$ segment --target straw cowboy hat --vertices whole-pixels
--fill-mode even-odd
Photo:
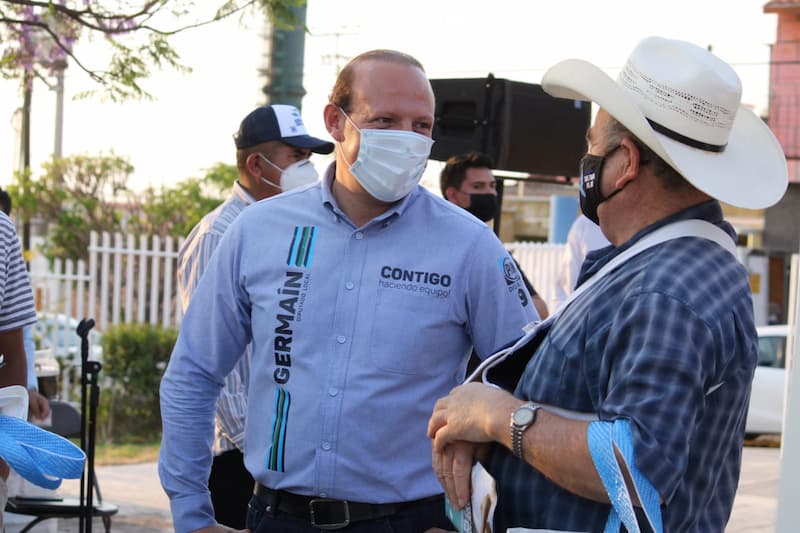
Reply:
[[[543,75],[542,88],[552,96],[594,102],[621,123],[697,188],[720,201],[739,207],[757,209],[773,205],[781,199],[788,185],[787,164],[782,148],[766,124],[754,113],[741,105],[741,82],[731,67],[708,51],[691,43],[650,36],[637,44],[616,82],[596,66],[582,60],[568,59],[553,66]]]

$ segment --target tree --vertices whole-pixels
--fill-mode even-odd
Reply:
[[[294,28],[296,19],[293,9],[305,4],[306,0],[224,0],[214,13],[203,18],[195,15],[199,9],[191,0],[0,0],[0,76],[9,79],[23,78],[28,84],[34,75],[45,80],[69,58],[99,84],[104,95],[114,101],[132,98],[148,98],[152,96],[140,85],[142,81],[150,76],[152,67],[168,67],[188,71],[189,67],[181,64],[179,55],[169,42],[170,37],[180,32],[212,23],[234,15],[240,16],[259,9],[266,13],[277,27]],[[79,38],[105,38],[112,55],[106,68],[96,68],[85,63],[74,51],[74,45]],[[178,27],[168,27],[175,20],[181,20]]]
[[[16,184],[9,187],[10,194],[14,197],[21,220],[31,220],[36,216],[48,226],[48,233],[42,251],[49,259],[56,257],[74,259],[86,257],[90,231],[116,231],[120,230],[121,214],[117,206],[127,191],[125,184],[134,167],[125,159],[112,154],[97,157],[83,156],[73,156],[44,163],[41,177],[34,179],[27,173],[18,174]]]
[[[179,182],[172,187],[148,188],[139,198],[134,212],[125,230],[135,234],[170,236],[174,238],[185,237],[204,215],[219,205],[238,177],[238,172],[235,166],[217,162],[203,178],[190,178]]]
[[[171,236],[175,238],[185,236],[203,215],[218,205],[238,176],[236,167],[220,163],[216,165],[202,178],[189,178],[170,187],[150,188],[139,194],[133,193],[125,185],[134,168],[127,160],[112,153],[107,155],[91,156],[84,155],[55,159],[43,165],[41,175],[35,178],[28,173],[17,173],[16,184],[9,186],[9,192],[14,199],[15,209],[23,219],[30,220],[37,218],[48,228],[40,251],[49,259],[87,259],[90,232],[119,232],[125,234]]]

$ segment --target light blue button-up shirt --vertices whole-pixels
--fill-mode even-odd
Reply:
[[[214,523],[207,487],[214,404],[219,389],[252,335],[253,351],[245,443],[245,464],[258,483],[299,494],[367,502],[402,502],[430,496],[442,492],[431,467],[431,448],[425,429],[435,401],[460,382],[471,348],[484,357],[520,336],[524,325],[538,318],[514,263],[491,230],[472,215],[419,187],[385,213],[357,229],[339,208],[330,192],[334,168],[330,166],[322,183],[261,201],[244,210],[225,233],[193,295],[161,387],[161,405],[164,430],[159,469],[163,485],[170,498],[176,532],[188,531]]]

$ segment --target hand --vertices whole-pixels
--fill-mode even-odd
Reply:
[[[0,459],[0,476],[3,480],[7,480],[8,477],[10,472],[10,468],[8,464],[1,458]]]
[[[433,451],[432,464],[438,479],[443,488],[448,499],[457,509],[461,509],[465,506],[471,495],[471,472],[478,445],[462,441],[455,441],[446,446],[442,452]]]
[[[480,383],[472,382],[457,387],[447,396],[438,400],[429,421],[427,434],[433,441],[434,452],[442,453],[447,445],[455,441],[463,441],[475,443],[492,442],[499,433],[499,427],[508,428],[508,416],[522,401],[515,398],[506,391]]]
[[[29,401],[28,408],[29,406],[28,414],[28,418],[32,420],[44,420],[50,413],[50,409],[49,400],[44,396],[40,394],[34,389],[28,389]]]

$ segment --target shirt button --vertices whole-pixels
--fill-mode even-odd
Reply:
[[[345,286],[347,290],[352,290],[354,287],[354,283],[352,282],[346,282]]]
[[[341,335],[337,337],[337,342],[341,344],[345,343],[346,341],[346,337],[342,335]]]
[[[358,232],[355,234],[355,238],[358,240],[364,239],[363,238],[363,234],[362,232]]]
[[[328,442],[323,442],[322,445],[323,450],[328,451],[331,449],[331,444]]]
[[[330,396],[334,397],[337,396],[338,392],[339,392],[337,388],[333,387],[331,387],[328,392]]]

